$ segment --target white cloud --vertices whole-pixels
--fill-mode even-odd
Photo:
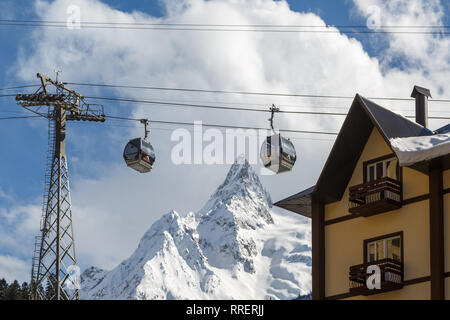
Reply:
[[[34,238],[35,234],[39,229],[39,222],[41,210],[40,206],[34,205],[21,205],[16,202],[8,209],[0,208],[0,254],[7,252],[10,254],[14,254],[20,257],[31,257],[32,253],[32,246],[34,243]]]
[[[440,36],[425,34],[405,34],[394,33],[384,36],[387,43],[387,51],[381,56],[381,60],[386,63],[390,62],[395,58],[401,58],[403,66],[415,72],[424,74],[423,78],[428,86],[432,87],[436,94],[439,86],[446,86],[447,84],[443,76],[447,76],[450,71],[449,61],[450,59],[450,38],[444,35]],[[442,26],[444,14],[442,3],[438,0],[425,1],[419,0],[399,0],[395,1],[377,0],[355,0],[356,7],[363,16],[370,16],[369,8],[379,8],[380,16],[380,24],[386,26]],[[397,27],[396,31],[420,32],[435,31],[439,31],[439,29],[428,29],[420,28],[398,29]]]
[[[417,37],[424,43],[414,44],[410,35],[384,36],[390,47],[378,57],[370,57],[359,41],[342,34],[227,32],[203,32],[95,29],[74,30],[43,28],[34,31],[29,42],[24,45],[14,70],[22,80],[35,80],[36,71],[51,75],[55,66],[63,70],[62,81],[72,81],[232,90],[352,95],[358,92],[367,96],[389,96],[408,97],[414,84],[425,85],[431,89],[434,97],[450,95],[448,41],[439,41],[433,37]],[[105,148],[116,153],[117,157],[109,163],[100,163],[84,159],[85,170],[100,169],[95,180],[72,175],[71,180],[77,250],[82,265],[94,263],[100,267],[110,267],[128,256],[136,246],[140,237],[155,219],[171,209],[181,212],[198,209],[224,178],[228,166],[174,166],[170,161],[170,131],[151,130],[151,138],[157,150],[157,161],[154,171],[147,175],[138,175],[119,163],[123,145],[129,138],[142,133],[142,129],[111,128]],[[62,20],[69,4],[79,4],[83,20],[101,22],[147,22],[238,24],[273,24],[326,25],[316,14],[292,12],[285,1],[255,0],[205,1],[201,0],[165,1],[167,15],[159,19],[139,12],[126,13],[115,10],[96,0],[57,0],[51,3],[37,0],[36,9],[42,20]],[[332,145],[332,141],[308,140],[310,136],[292,135],[300,157],[292,174],[261,177],[275,201],[314,184]],[[129,97],[243,103],[257,103],[261,108],[273,104],[298,106],[335,107],[349,107],[350,101],[235,96],[120,90],[116,94]],[[175,121],[201,120],[214,123],[267,126],[267,115],[253,115],[225,112],[132,105],[132,116]],[[433,12],[420,1],[415,1],[412,9],[404,5],[405,1],[380,2],[374,0],[374,4],[385,6],[389,12],[386,23],[409,23],[408,17],[420,11],[421,24],[439,23],[442,15],[437,2],[433,2]],[[338,131],[343,117],[294,116],[290,117],[279,115],[275,122],[278,127],[312,130],[320,129]],[[406,69],[392,68],[386,63],[394,57],[404,57],[407,61]],[[412,103],[397,103],[399,107],[413,109]],[[364,13],[362,1],[355,1],[359,12]],[[89,143],[94,136],[81,136]],[[83,155],[72,155],[79,160]],[[107,108],[108,113],[118,109]]]
[[[8,282],[12,282],[17,279],[20,282],[28,282],[28,284],[30,280],[31,268],[29,261],[24,261],[13,256],[8,256],[0,255],[0,279],[3,278]]]

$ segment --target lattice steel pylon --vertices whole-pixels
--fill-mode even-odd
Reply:
[[[49,119],[49,140],[43,200],[43,209],[40,228],[41,236],[36,237],[35,247],[32,266],[31,285],[31,291],[32,299],[43,300],[74,300],[80,298],[79,285],[79,269],[77,265],[73,227],[68,168],[66,149],[66,122],[72,120],[77,121],[81,120],[105,122],[103,107],[90,105],[84,102],[84,97],[77,92],[67,87],[62,83],[51,79],[41,74],[37,74],[42,84],[41,88],[33,94],[16,94],[16,102],[31,111]],[[56,93],[48,93],[47,84],[52,84],[55,88]],[[40,110],[44,107],[49,107],[45,114]]]

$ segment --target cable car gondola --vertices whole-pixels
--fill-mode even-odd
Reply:
[[[147,127],[148,123],[148,119],[142,119],[140,123],[143,123],[145,127],[145,137],[132,139],[128,142],[124,149],[123,156],[127,166],[141,173],[145,173],[150,172],[152,168],[155,161],[155,153],[151,143],[147,141],[148,133]]]
[[[273,133],[273,135],[267,137],[265,141],[261,146],[260,157],[263,164],[266,168],[276,173],[280,173],[290,171],[293,167],[297,158],[296,153],[294,146],[290,140],[281,136],[282,135],[276,133],[273,127],[273,121],[274,113],[280,110],[273,105],[270,109],[271,113],[271,118],[269,119]]]

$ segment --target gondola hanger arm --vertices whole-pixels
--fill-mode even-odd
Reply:
[[[140,121],[143,125],[144,123],[145,134],[144,139],[147,139],[149,132],[148,128],[149,120],[147,119],[141,119]]]
[[[270,122],[270,125],[273,132],[275,133],[274,127],[273,124],[274,116],[275,112],[279,112],[281,110],[278,108],[273,104],[272,105],[269,109],[271,113],[271,118],[267,120],[271,121]]]

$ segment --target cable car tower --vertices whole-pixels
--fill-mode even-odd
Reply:
[[[41,80],[41,87],[33,94],[16,94],[17,103],[27,109],[49,120],[47,163],[45,178],[42,214],[40,226],[41,236],[36,237],[35,250],[33,258],[31,281],[32,299],[41,300],[77,300],[80,296],[78,284],[79,271],[76,261],[75,243],[73,230],[68,168],[66,150],[66,121],[88,121],[105,122],[105,117],[102,105],[90,105],[84,102],[83,95],[67,87],[62,83],[38,73],[37,77]],[[55,93],[50,93],[48,89],[50,83],[55,89]]]

